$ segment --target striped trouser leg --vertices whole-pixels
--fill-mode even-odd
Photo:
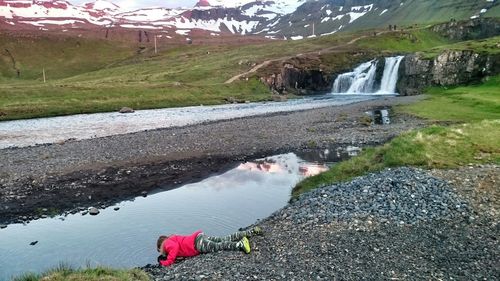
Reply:
[[[250,237],[254,235],[253,230],[249,230],[245,231],[242,231],[236,232],[232,234],[225,236],[221,237],[209,236],[203,236],[207,239],[214,242],[234,241],[239,241],[245,237]]]
[[[197,250],[201,253],[208,253],[226,250],[231,250],[235,251],[237,250],[241,250],[242,245],[238,242],[228,241],[223,241],[220,239],[226,237],[213,237],[205,236],[204,234],[200,234],[195,241],[195,246]],[[217,238],[216,241],[207,238]]]

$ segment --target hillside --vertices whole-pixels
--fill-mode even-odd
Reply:
[[[145,40],[150,41],[155,36],[160,35],[165,38],[174,40],[180,36],[187,38],[203,35],[217,38],[222,35],[256,35],[273,39],[290,39],[295,40],[304,38],[331,34],[342,31],[349,31],[373,28],[386,28],[390,25],[400,27],[418,24],[441,22],[452,19],[459,20],[483,17],[500,17],[500,11],[498,0],[482,1],[450,0],[439,1],[423,0],[393,0],[389,1],[377,0],[323,0],[315,1],[297,0],[249,1],[200,1],[195,7],[174,9],[162,8],[148,8],[132,11],[127,11],[112,3],[101,0],[81,6],[74,5],[69,2],[61,0],[25,1],[3,0],[0,4],[0,28],[7,30],[22,30],[55,31],[72,34],[81,30],[99,30],[100,37],[108,39],[111,33],[126,30],[142,31],[139,41]]]

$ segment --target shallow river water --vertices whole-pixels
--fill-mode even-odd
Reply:
[[[109,113],[86,114],[58,117],[0,122],[0,148],[32,146],[37,144],[56,143],[72,139],[85,139],[108,136],[169,127],[190,125],[210,121],[224,120],[273,113],[294,111],[349,104],[376,98],[372,95],[325,95],[291,100],[284,102],[266,102],[242,104],[233,104],[210,106],[199,106],[150,110],[141,110],[131,114]]]
[[[328,169],[328,165],[346,157],[352,152],[352,148],[302,153],[300,157],[293,153],[279,155],[241,164],[235,168],[222,174],[210,177],[197,183],[189,184],[176,189],[156,193],[145,198],[139,197],[132,201],[126,201],[103,210],[96,216],[78,214],[37,220],[24,225],[14,224],[0,230],[0,280],[7,280],[11,277],[29,271],[40,272],[57,265],[61,262],[74,266],[99,265],[118,267],[134,267],[156,262],[156,238],[162,234],[188,234],[199,229],[210,235],[225,235],[263,219],[287,204],[293,187],[301,179]],[[115,211],[116,206],[121,209]]]

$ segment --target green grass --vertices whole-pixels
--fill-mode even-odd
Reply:
[[[39,35],[21,35],[13,36],[7,33],[0,32],[0,76],[4,80],[17,78],[16,68],[20,70],[20,74],[21,80],[42,80],[42,72],[45,68],[46,76],[49,80],[57,79],[95,70],[101,69],[111,64],[134,56],[136,47],[122,43],[103,40],[63,36]]]
[[[467,122],[485,120],[500,119],[500,75],[494,77],[490,77],[484,84],[458,87],[447,89],[439,87],[430,88],[427,92],[428,98],[421,102],[399,108],[399,110],[411,113],[418,116],[432,120],[441,121]]]
[[[428,99],[414,104],[397,108],[397,112],[405,112],[434,121],[451,121],[463,124],[446,127],[442,126],[433,126],[421,130],[409,132],[397,137],[385,145],[366,149],[358,156],[340,163],[325,173],[306,179],[298,184],[293,191],[293,196],[296,197],[302,193],[321,186],[349,180],[354,177],[381,170],[388,167],[409,166],[414,166],[426,168],[453,168],[470,163],[500,163],[500,88],[500,76],[491,77],[485,84],[448,89],[438,88],[432,88],[428,90]]]
[[[116,111],[125,106],[137,109],[158,108],[220,104],[225,102],[225,98],[233,97],[239,100],[260,101],[269,99],[268,89],[260,81],[252,80],[225,85],[204,85],[161,83],[105,83],[95,87],[87,83],[77,84],[60,84],[52,83],[41,86],[35,85],[4,88],[0,86],[0,120],[10,120],[26,118],[54,116],[85,113],[106,112]]]
[[[477,53],[483,54],[496,55],[500,54],[500,48],[497,47],[500,41],[500,36],[495,37],[478,40],[473,40],[443,45],[435,47],[425,50],[421,51],[423,57],[431,59],[437,56],[444,51],[455,50],[468,50],[473,51]]]
[[[362,40],[357,44],[361,47],[380,51],[397,52],[415,52],[427,50],[439,46],[450,44],[450,41],[427,29],[419,29],[417,30],[412,30],[404,32],[395,32],[383,34],[375,37],[371,36]]]
[[[150,280],[147,274],[139,269],[123,270],[106,268],[102,267],[95,268],[75,269],[65,265],[61,265],[56,268],[48,271],[42,274],[27,273],[19,277],[14,278],[12,281],[36,281],[40,280],[47,281],[100,281],[104,280],[111,281],[148,281]]]

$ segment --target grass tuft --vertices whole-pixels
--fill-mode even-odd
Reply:
[[[60,264],[59,266],[42,274],[28,273],[13,279],[13,281],[36,281],[40,280],[45,281],[63,281],[67,280],[72,281],[99,281],[103,280],[112,281],[148,281],[150,280],[147,274],[139,269],[123,270],[103,267],[79,269],[75,269],[68,265],[64,264]]]

